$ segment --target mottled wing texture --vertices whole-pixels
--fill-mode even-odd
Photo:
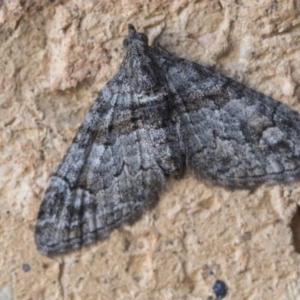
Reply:
[[[133,77],[125,68],[121,67],[120,71],[104,88],[92,106],[66,154],[52,177],[41,204],[36,226],[35,239],[38,251],[47,255],[58,254],[107,237],[111,230],[125,223],[129,223],[138,219],[142,212],[153,207],[158,199],[159,194],[165,185],[167,175],[175,175],[180,172],[182,161],[172,151],[178,141],[176,127],[169,123],[167,94],[162,88],[155,91],[148,90],[148,86],[143,87],[143,83],[133,83],[128,80]]]
[[[186,157],[187,167],[194,172],[197,176],[227,187],[250,187],[262,183],[286,182],[299,178],[300,168],[300,119],[299,114],[280,102],[249,88],[206,67],[171,55],[159,47],[156,56],[160,67],[164,72],[169,89],[173,99],[180,129],[180,135]]]
[[[112,229],[137,220],[143,212],[154,206],[166,184],[168,175],[178,179],[186,168],[191,171],[199,178],[228,187],[251,187],[263,183],[287,182],[299,178],[300,136],[300,115],[283,104],[198,64],[173,56],[159,46],[149,47],[147,37],[143,34],[136,32],[133,26],[129,24],[129,35],[124,41],[126,54],[118,72],[107,84],[96,99],[63,159],[53,175],[43,198],[36,226],[35,239],[38,250],[42,253],[48,255],[65,252],[107,237]]]

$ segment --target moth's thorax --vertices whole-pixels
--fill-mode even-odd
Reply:
[[[149,54],[149,51],[151,51],[151,48],[147,45],[143,43],[142,42],[137,40],[133,40],[128,46],[126,50],[126,55],[127,57],[131,56],[136,58]]]
[[[129,77],[132,84],[131,85],[138,94],[143,93],[147,93],[155,89],[156,90],[162,86],[161,84],[162,80],[161,78],[162,74],[156,70],[155,65],[156,64],[150,47],[137,42],[133,42],[128,48],[126,54],[123,64],[124,74],[125,72],[129,81]],[[148,68],[150,64],[152,67]]]

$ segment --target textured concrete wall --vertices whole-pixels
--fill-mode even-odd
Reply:
[[[151,43],[156,40],[174,54],[215,68],[224,74],[277,99],[300,111],[300,5],[298,1],[286,0],[205,0],[199,1],[143,0],[102,0],[37,1],[5,0],[0,3],[0,233],[0,299],[216,299],[212,287],[217,279],[223,280],[229,288],[226,299],[300,299],[300,258],[294,247],[290,222],[296,211],[296,204],[300,202],[300,184],[270,187],[262,186],[253,191],[242,190],[232,191],[198,182],[189,176],[178,182],[171,182],[169,190],[163,195],[157,207],[132,226],[126,226],[113,232],[109,239],[72,253],[50,259],[41,255],[36,251],[33,238],[34,226],[41,198],[52,172],[59,162],[97,93],[117,71],[123,55],[122,40],[127,34],[127,23],[133,23],[139,31],[147,33]]]

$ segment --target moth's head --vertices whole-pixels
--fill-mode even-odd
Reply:
[[[126,50],[132,45],[144,46],[148,46],[148,38],[145,34],[137,32],[132,24],[128,24],[128,37],[123,40],[123,45]]]

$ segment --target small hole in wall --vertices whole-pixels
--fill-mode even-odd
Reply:
[[[300,253],[300,206],[297,206],[297,209],[295,214],[293,218],[292,219],[291,224],[291,228],[293,236],[293,245],[294,243],[295,251],[298,253]]]

